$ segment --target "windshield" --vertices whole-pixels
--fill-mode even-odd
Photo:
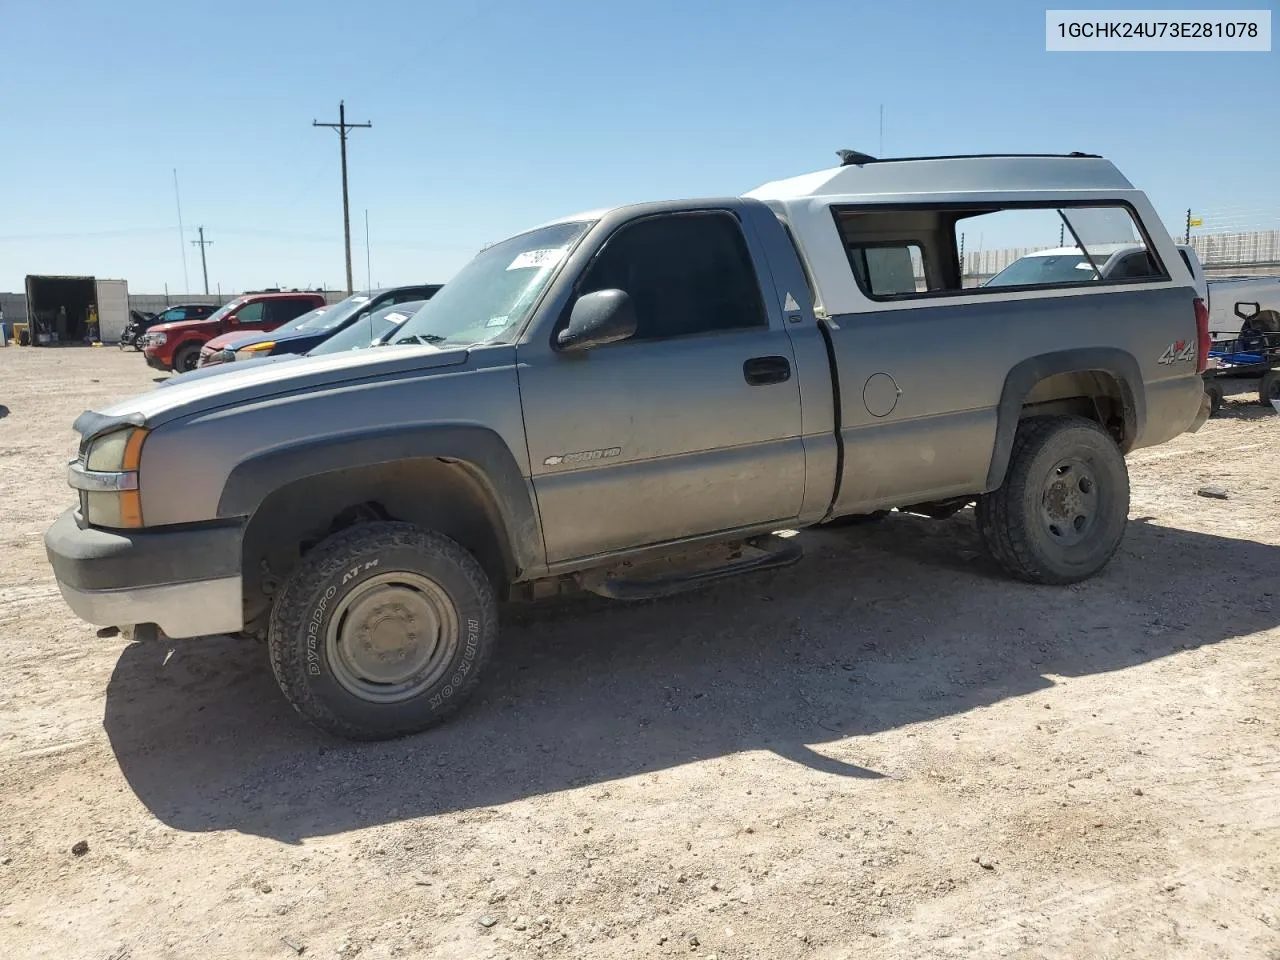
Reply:
[[[324,355],[368,347],[408,320],[427,301],[411,301],[380,308],[367,317],[363,317],[308,352],[308,356]]]
[[[371,298],[368,294],[355,294],[336,304],[319,308],[301,316],[277,329],[276,333],[301,331],[314,332],[322,332],[336,328],[356,314],[368,304]]]
[[[217,310],[206,319],[210,321],[220,321],[240,308],[246,301],[242,298],[230,302]]]
[[[469,345],[500,340],[524,321],[572,248],[591,226],[591,222],[576,221],[549,226],[522,234],[483,250],[420,309],[396,334],[393,342]]]
[[[303,330],[314,330],[323,329],[324,324],[316,322],[323,316],[330,312],[330,308],[326,306],[311,310],[278,327],[275,332],[278,334]]]
[[[1097,274],[1085,256],[1078,252],[1056,255],[1027,256],[1017,260],[987,281],[986,286],[1005,286],[1074,283],[1085,282],[1098,279]]]

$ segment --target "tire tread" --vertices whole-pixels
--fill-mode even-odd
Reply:
[[[1039,560],[1033,547],[1026,519],[1019,508],[1025,499],[1028,481],[1027,468],[1034,457],[1056,434],[1071,428],[1087,428],[1106,438],[1108,444],[1115,441],[1096,423],[1083,417],[1066,415],[1034,417],[1021,422],[1016,432],[1004,481],[999,488],[980,497],[975,508],[975,520],[980,537],[992,557],[1002,568],[1015,577],[1031,583],[1060,585],[1075,582],[1081,578],[1062,575],[1052,570]],[[1101,564],[1109,562],[1119,545],[1118,540]]]
[[[304,621],[311,599],[318,586],[352,563],[352,557],[399,545],[429,553],[459,569],[480,598],[483,611],[480,633],[481,638],[493,637],[496,626],[496,600],[491,583],[476,559],[454,540],[407,523],[388,521],[362,524],[343,530],[322,542],[302,559],[280,590],[269,617],[268,644],[272,670],[285,697],[300,715],[316,726],[338,736],[354,740],[380,740],[422,730],[443,721],[466,703],[477,684],[494,646],[493,642],[480,643],[474,664],[460,688],[436,712],[427,724],[374,729],[354,723],[335,713],[313,690],[306,679],[306,662],[296,641],[296,632]]]

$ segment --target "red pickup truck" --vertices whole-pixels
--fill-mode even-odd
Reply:
[[[212,338],[231,332],[266,331],[272,330],[302,314],[325,304],[324,296],[317,293],[260,293],[244,295],[225,305],[208,317],[155,325],[141,339],[147,364],[156,369],[181,373],[195,369],[201,346]]]

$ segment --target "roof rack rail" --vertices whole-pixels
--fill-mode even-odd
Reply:
[[[862,165],[870,163],[890,163],[932,160],[985,159],[1006,158],[1013,159],[1036,158],[1056,158],[1060,159],[1075,158],[1101,159],[1101,155],[1077,151],[1064,154],[1038,153],[1028,153],[1022,154],[1012,153],[895,157],[877,158],[861,152],[846,149],[836,151],[842,166],[855,165]]]

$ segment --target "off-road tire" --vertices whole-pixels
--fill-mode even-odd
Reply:
[[[1261,378],[1259,386],[1259,402],[1266,406],[1271,406],[1274,399],[1280,399],[1280,370],[1268,370]]]
[[[427,729],[454,713],[471,696],[495,645],[498,631],[495,593],[485,573],[474,557],[453,540],[406,523],[380,522],[356,525],[331,536],[311,550],[289,576],[277,596],[270,616],[267,641],[273,672],[286,698],[307,721],[342,738],[361,740],[387,739]],[[440,678],[410,699],[392,703],[372,703],[345,688],[330,660],[330,647],[326,640],[331,620],[347,596],[375,577],[401,572],[428,579],[441,589],[456,610],[458,635]]]
[[[180,374],[196,369],[199,357],[200,347],[196,344],[187,344],[178,348],[174,355],[172,369],[174,373]]]
[[[1129,481],[1124,457],[1113,438],[1093,421],[1069,415],[1026,419],[1018,427],[1002,487],[979,498],[975,511],[977,527],[989,554],[1010,574],[1025,581],[1043,584],[1069,584],[1089,578],[1101,570],[1117,551],[1126,529],[1130,494]],[[1060,494],[1062,463],[1078,464],[1078,476],[1089,476],[1095,510],[1084,527],[1065,532],[1080,539],[1065,543],[1051,531],[1051,500]]]
[[[1217,416],[1221,410],[1224,400],[1224,394],[1221,386],[1214,383],[1207,383],[1205,386],[1205,393],[1208,397],[1210,401],[1210,417]]]

